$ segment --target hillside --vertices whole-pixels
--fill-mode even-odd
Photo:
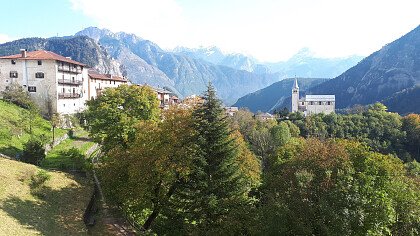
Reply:
[[[391,111],[397,112],[401,114],[415,113],[420,114],[420,86],[414,86],[416,87],[408,88],[396,93],[392,96],[382,101],[388,108]]]
[[[37,50],[48,50],[67,57],[71,57],[72,59],[83,63],[95,68],[101,72],[108,73],[121,74],[119,67],[119,64],[110,57],[105,50],[92,39],[84,36],[80,37],[46,38],[48,39],[40,38],[25,38],[2,44],[0,44],[0,56],[18,54],[20,49],[26,49],[30,51]]]
[[[337,108],[343,108],[358,104],[364,105],[380,101],[385,101],[389,103],[391,111],[414,112],[415,107],[409,108],[406,103],[411,103],[414,107],[414,100],[411,101],[404,99],[404,91],[419,91],[413,87],[420,84],[420,25],[413,30],[395,41],[386,45],[380,50],[363,59],[362,61],[339,76],[320,85],[311,88],[309,92],[312,94],[336,94],[336,100]],[[418,99],[418,93],[410,93],[410,99]],[[402,111],[399,107],[406,107]]]
[[[40,116],[31,117],[28,111],[13,104],[0,100],[0,153],[2,153],[13,157],[18,153],[22,152],[24,143],[28,141],[30,137],[30,125],[32,121],[32,131],[34,135],[38,137],[42,136],[48,140],[52,139],[51,123]],[[56,129],[56,138],[63,135],[68,131],[60,129]]]
[[[204,60],[163,50],[159,46],[152,42],[141,38],[135,35],[122,32],[114,33],[108,30],[91,27],[76,33],[77,36],[86,36],[94,38],[103,46],[107,49],[111,56],[123,65],[124,72],[134,83],[146,83],[155,86],[167,87],[176,92],[182,97],[194,94],[201,94],[207,86],[208,82],[212,82],[216,88],[219,96],[227,104],[232,104],[241,96],[272,84],[280,79],[278,74],[256,74],[243,70],[239,70],[229,67],[211,63]]]
[[[92,192],[92,184],[85,178],[79,177],[62,172],[52,171],[47,172],[51,180],[47,180],[40,191],[35,183],[33,179],[41,175],[41,169],[35,166],[11,160],[0,158],[0,235],[87,235],[87,230],[83,222],[83,214]]]
[[[255,112],[259,111],[264,112],[271,112],[275,109],[279,107],[281,108],[284,103],[286,107],[290,107],[285,104],[286,99],[291,96],[291,90],[293,86],[294,78],[290,78],[275,83],[267,87],[245,96],[238,99],[238,101],[233,105],[235,106],[248,108],[250,111]],[[299,85],[301,92],[301,96],[309,88],[319,84],[326,81],[328,79],[308,78],[298,78]]]

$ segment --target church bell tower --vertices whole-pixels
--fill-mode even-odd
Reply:
[[[299,111],[298,110],[299,96],[299,87],[297,82],[297,78],[295,78],[294,83],[292,90],[292,110],[290,111],[295,112]]]

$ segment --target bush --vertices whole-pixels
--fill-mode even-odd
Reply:
[[[51,176],[47,171],[43,170],[39,170],[36,175],[32,176],[31,181],[31,187],[38,187],[42,185],[51,178]]]
[[[19,106],[23,108],[28,109],[35,106],[28,93],[23,88],[23,87],[18,84],[12,84],[9,89],[6,90],[2,92],[3,99],[6,101],[10,102]]]
[[[45,150],[41,141],[34,139],[30,139],[24,146],[24,148],[21,159],[24,162],[36,165],[39,165],[41,161],[45,158]]]
[[[72,168],[73,169],[77,169],[84,170],[87,166],[85,157],[78,149],[73,147],[65,151],[61,151],[60,155],[65,156],[71,159],[73,164],[73,166],[68,166],[64,169]]]
[[[31,190],[31,194],[40,198],[44,198],[45,196],[45,182],[49,180],[50,180],[51,176],[47,171],[43,170],[39,170],[35,176],[34,174],[31,178],[31,182],[30,184]]]

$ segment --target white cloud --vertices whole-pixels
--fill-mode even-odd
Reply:
[[[13,40],[13,38],[7,35],[1,34],[0,35],[0,43],[3,43],[8,42]]]
[[[420,1],[416,0],[345,0],[213,0],[209,1],[189,0],[126,0],[112,1],[90,0],[71,0],[75,9],[80,10],[86,15],[97,21],[99,26],[108,28],[114,31],[123,31],[135,33],[142,37],[153,41],[166,48],[174,47],[179,45],[192,47],[216,45],[227,51],[243,52],[254,56],[261,60],[270,61],[284,60],[296,53],[300,48],[308,47],[319,56],[328,57],[337,57],[355,54],[368,55],[419,25],[420,21]]]

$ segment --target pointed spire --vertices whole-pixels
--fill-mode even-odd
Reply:
[[[296,89],[294,88],[299,89],[298,82],[297,83],[297,78],[295,77],[293,88]]]

